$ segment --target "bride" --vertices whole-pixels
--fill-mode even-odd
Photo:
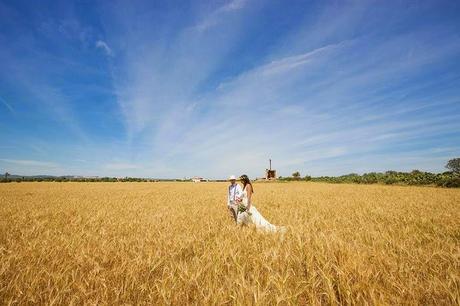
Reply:
[[[285,231],[285,227],[276,226],[268,222],[258,211],[252,202],[252,195],[254,192],[252,184],[247,175],[241,175],[240,179],[243,184],[243,191],[242,198],[238,200],[240,203],[238,211],[237,222],[238,225],[244,225],[255,224],[256,228],[271,232]]]

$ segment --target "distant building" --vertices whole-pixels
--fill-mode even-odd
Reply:
[[[271,163],[271,159],[269,159],[269,169],[266,169],[265,174],[265,179],[268,180],[275,180],[276,178],[276,170],[272,169]]]
[[[196,183],[201,182],[207,182],[208,180],[201,177],[192,177],[192,178],[191,180]]]

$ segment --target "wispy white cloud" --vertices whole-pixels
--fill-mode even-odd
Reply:
[[[202,83],[206,81],[219,66],[233,47],[241,32],[244,28],[244,22],[240,24],[240,19],[227,18],[227,14],[222,15],[216,27],[222,36],[218,37],[214,34],[204,34],[188,26],[178,29],[171,35],[164,35],[147,31],[138,31],[134,32],[126,21],[136,17],[138,25],[143,28],[149,28],[154,17],[147,13],[141,18],[137,18],[130,10],[122,11],[118,10],[110,15],[107,21],[113,28],[113,23],[120,26],[115,33],[107,29],[108,40],[111,45],[116,45],[118,60],[113,65],[113,74],[115,90],[128,134],[132,139],[137,134],[166,125],[164,118],[172,117],[179,118],[181,113],[197,100],[193,95]],[[204,19],[215,13],[211,11]]]
[[[82,127],[74,109],[75,107],[71,97],[64,93],[62,88],[56,84],[56,80],[48,75],[59,74],[62,66],[50,66],[45,64],[50,60],[48,56],[39,50],[34,51],[36,58],[24,56],[18,56],[14,48],[21,48],[25,45],[29,45],[29,47],[34,47],[37,43],[34,39],[27,37],[22,40],[17,41],[15,47],[0,49],[0,60],[3,64],[2,69],[3,74],[7,76],[6,80],[21,89],[18,96],[22,98],[22,103],[26,105],[33,106],[41,111],[46,112],[49,116],[48,120],[52,120],[67,128],[76,137],[84,141],[88,139]]]
[[[23,166],[29,166],[43,168],[55,168],[59,167],[58,163],[45,161],[32,160],[12,159],[5,159],[1,158],[0,161],[7,163],[20,165]]]
[[[225,18],[227,14],[235,13],[237,11],[243,9],[247,2],[246,0],[232,0],[227,3],[216,9],[212,12],[207,14],[198,24],[192,28],[195,29],[199,32],[203,32],[210,29],[219,24],[220,21]]]
[[[103,50],[107,56],[112,56],[114,55],[112,50],[108,45],[107,43],[101,40],[97,40],[95,44],[96,48],[98,48]]]
[[[104,168],[108,170],[126,170],[139,169],[140,167],[139,165],[130,163],[121,163],[115,162],[117,163],[109,163],[104,165]]]
[[[247,0],[232,0],[230,1],[219,9],[219,10],[224,11],[231,11],[238,10],[244,7],[244,6],[247,2]]]
[[[5,100],[1,97],[0,98],[0,102],[2,102],[2,103],[10,112],[14,114],[15,112],[12,106]]]

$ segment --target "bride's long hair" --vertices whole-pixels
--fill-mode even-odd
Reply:
[[[249,178],[246,174],[244,174],[240,176],[240,178],[243,184],[243,191],[248,184],[251,185],[252,192],[254,193],[254,189],[251,182]]]

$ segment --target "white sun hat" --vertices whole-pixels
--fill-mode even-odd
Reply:
[[[235,175],[231,175],[228,180],[236,180],[236,179]]]

